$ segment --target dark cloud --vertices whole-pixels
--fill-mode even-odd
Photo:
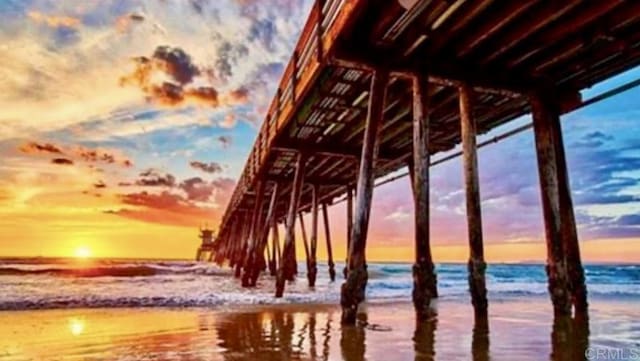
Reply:
[[[140,174],[138,179],[135,181],[135,185],[142,186],[148,186],[153,187],[157,186],[168,187],[172,187],[176,185],[176,180],[174,176],[168,173],[162,173],[155,169],[150,168]]]
[[[625,226],[640,226],[640,215],[636,214],[631,214],[629,215],[625,215],[618,218],[616,222],[618,225]],[[638,229],[638,234],[640,234],[640,229]]]
[[[122,194],[118,195],[124,207],[120,209],[107,210],[105,213],[129,218],[151,223],[167,224],[185,226],[196,226],[204,221],[216,219],[222,216],[223,206],[228,201],[236,181],[228,178],[219,178],[209,183],[198,177],[194,177],[184,181],[174,188],[182,190],[181,194],[165,190],[159,193],[153,193],[145,191],[136,193]],[[207,201],[211,205],[202,205]],[[134,208],[127,207],[132,205]]]
[[[210,200],[216,189],[215,185],[211,183],[207,182],[202,179],[198,177],[187,179],[180,183],[179,188],[183,190],[187,194],[187,198],[192,201],[202,202],[206,202]]]
[[[221,173],[223,170],[222,166],[218,163],[214,162],[205,163],[205,162],[196,161],[192,161],[189,163],[191,167],[202,171],[210,174]]]
[[[63,158],[55,158],[51,160],[51,163],[59,165],[73,165],[74,163],[71,159]]]
[[[593,148],[599,147],[608,142],[614,140],[614,137],[610,135],[607,135],[599,131],[595,131],[586,134],[573,144],[574,147]]]
[[[22,152],[29,154],[36,153],[44,153],[63,154],[62,150],[57,146],[50,143],[45,143],[30,142],[23,145],[19,148]]]
[[[192,62],[191,57],[181,49],[164,46],[158,46],[151,58],[143,57],[134,58],[136,67],[132,74],[120,78],[121,85],[136,85],[146,94],[148,101],[168,106],[176,106],[186,103],[200,104],[212,107],[218,107],[222,105],[232,105],[243,104],[248,101],[248,90],[242,87],[221,96],[216,88],[210,85],[195,87],[191,85],[196,77],[212,72],[208,69],[201,69]],[[160,72],[170,77],[172,81],[164,81],[158,84],[151,81],[155,72]]]
[[[53,154],[66,155],[69,161],[78,160],[88,163],[92,163],[119,164],[125,167],[131,167],[133,164],[131,160],[117,155],[112,151],[87,148],[83,146],[67,147],[58,146],[51,143],[30,142],[18,147],[24,154],[39,154],[43,153],[48,154]],[[93,168],[93,164],[89,167]]]
[[[122,33],[128,32],[135,24],[144,22],[146,18],[144,14],[140,13],[128,13],[117,18],[115,24],[117,30]]]
[[[107,185],[101,180],[93,184],[93,187],[97,189],[103,189],[107,187]]]
[[[152,56],[157,66],[165,73],[171,76],[177,83],[184,85],[192,82],[194,78],[200,74],[200,70],[192,61],[190,56],[180,48],[174,48],[167,46],[158,46],[155,50]]]
[[[226,149],[227,148],[231,145],[232,141],[232,140],[231,136],[226,135],[222,135],[217,138],[217,139],[220,143],[222,147]]]
[[[233,67],[237,64],[239,60],[249,55],[249,50],[243,43],[237,44],[224,40],[223,39],[217,49],[217,57],[214,68],[216,77],[225,83],[233,74]]]
[[[256,20],[252,23],[249,31],[248,40],[251,41],[257,41],[262,44],[264,48],[271,52],[275,51],[274,50],[274,40],[277,36],[277,30],[274,22],[268,19],[263,19],[259,20]]]
[[[87,148],[82,146],[78,146],[67,152],[88,163],[93,163],[116,164],[120,165],[124,167],[131,167],[133,164],[131,160],[125,157],[120,156],[113,152],[114,151],[106,150]]]

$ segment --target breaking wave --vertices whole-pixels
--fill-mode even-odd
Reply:
[[[319,264],[317,286],[311,290],[307,285],[304,264],[300,263],[298,280],[287,285],[284,299],[274,298],[274,281],[272,276],[263,276],[255,289],[244,289],[228,269],[205,263],[170,261],[96,261],[80,264],[76,261],[35,259],[29,260],[0,260],[0,310],[17,310],[75,308],[168,307],[172,308],[193,307],[223,307],[230,305],[278,304],[283,303],[334,304],[339,302],[342,279],[339,275],[336,282],[330,282],[326,265]],[[544,266],[540,264],[490,264],[487,269],[487,284],[490,301],[516,297],[548,297],[547,282]],[[587,265],[585,269],[589,296],[621,299],[640,300],[640,267],[632,265]],[[409,301],[413,285],[411,265],[399,263],[370,263],[367,299],[371,302]],[[439,264],[437,268],[438,286],[441,298],[469,302],[466,264]],[[343,265],[338,263],[336,270],[341,272]]]

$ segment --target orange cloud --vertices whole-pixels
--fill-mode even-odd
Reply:
[[[61,16],[49,15],[45,14],[35,11],[30,11],[27,15],[30,19],[37,23],[46,25],[53,28],[65,27],[70,28],[78,28],[81,22],[80,19],[68,16]]]

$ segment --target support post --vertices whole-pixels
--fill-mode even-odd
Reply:
[[[257,244],[253,253],[252,268],[252,272],[250,282],[251,286],[255,286],[260,273],[263,269],[264,265],[264,255],[265,247],[267,243],[270,226],[274,215],[276,202],[278,195],[278,183],[275,183],[273,187],[266,217],[263,224],[260,225],[260,231],[257,237]]]
[[[461,126],[461,133],[463,153],[463,165],[466,195],[466,205],[470,254],[468,262],[468,279],[472,302],[476,314],[487,314],[487,294],[485,276],[486,264],[484,258],[481,212],[481,201],[480,197],[476,138],[476,123],[473,113],[474,92],[468,84],[462,84],[459,88],[459,99]]]
[[[244,271],[242,277],[242,287],[250,287],[251,285],[252,274],[254,273],[254,267],[257,267],[257,262],[253,262],[257,257],[257,250],[259,241],[258,238],[260,223],[262,216],[262,205],[264,197],[264,181],[258,180],[256,188],[256,197],[253,210],[248,241],[248,246],[246,254],[244,256]]]
[[[305,254],[305,263],[307,267],[307,277],[309,277],[310,269],[310,253],[308,240],[307,236],[306,229],[302,212],[300,212],[299,215],[300,226],[302,238]]]
[[[272,254],[271,258],[272,262],[269,266],[270,276],[276,276],[277,272],[277,268],[280,263],[279,257],[281,256],[280,251],[278,229],[277,221],[274,216],[271,223],[272,231]]]
[[[312,219],[311,229],[310,246],[308,262],[308,279],[310,287],[315,287],[315,283],[317,274],[317,249],[318,227],[318,207],[319,209],[318,200],[319,193],[318,195],[319,188],[317,184],[313,184],[312,191],[312,207],[311,211]]]
[[[539,92],[531,95],[531,103],[541,191],[547,248],[547,272],[549,283],[549,290],[556,316],[571,315],[571,305],[575,306],[576,316],[586,316],[587,310],[587,293],[584,281],[584,272],[582,267],[570,189],[559,115],[560,107],[554,100],[553,92]]]
[[[333,258],[332,245],[330,231],[328,212],[328,207],[326,203],[323,203],[322,207],[324,224],[325,235],[327,251],[329,272],[331,282],[335,281],[336,272],[335,269],[335,264]]]
[[[295,240],[295,220],[303,183],[306,159],[305,155],[299,153],[297,157],[295,173],[294,178],[289,207],[287,215],[285,239],[283,249],[283,263],[279,266],[276,284],[276,297],[282,297],[284,292],[285,282],[288,275],[292,275],[294,272],[295,254],[291,254],[294,252],[293,244]]]
[[[348,275],[346,282],[341,286],[342,324],[355,324],[358,306],[364,299],[366,285],[368,278],[366,267],[365,253],[370,211],[374,182],[374,173],[379,145],[379,131],[383,118],[385,97],[389,74],[386,69],[378,69],[373,73],[369,100],[368,111],[365,129],[357,185],[356,208],[349,251]]]
[[[414,199],[415,255],[415,262],[413,266],[413,276],[414,284],[412,296],[417,318],[421,320],[429,319],[431,312],[431,299],[437,297],[436,278],[430,245],[429,179],[430,156],[429,149],[429,91],[428,78],[420,74],[415,74],[412,79],[413,105],[413,155],[410,167]]]
[[[353,187],[349,185],[347,188],[347,245],[347,249],[345,261],[345,266],[343,271],[343,275],[346,280],[348,273],[349,256],[349,252],[351,241],[351,235],[353,223]]]
[[[249,218],[248,214],[245,214],[244,218],[243,216],[244,221],[242,226],[242,230],[240,234],[240,244],[234,257],[235,259],[235,277],[240,278],[242,274],[243,261],[247,251],[247,247],[249,231],[250,225],[247,224],[247,218]]]
[[[278,267],[281,267],[282,263],[282,254],[280,244],[279,235],[278,222],[274,217],[273,226],[273,235],[272,233],[273,239],[272,238],[274,254],[272,258],[274,259],[274,265],[273,276],[277,276]]]

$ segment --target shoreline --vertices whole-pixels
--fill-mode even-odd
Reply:
[[[274,298],[272,302],[246,303],[237,303],[187,304],[173,305],[150,303],[152,304],[119,304],[105,305],[101,304],[91,305],[75,305],[62,303],[53,308],[50,304],[46,307],[0,308],[0,315],[8,313],[36,311],[79,310],[135,310],[139,309],[174,310],[236,311],[279,309],[304,309],[340,307],[340,299],[321,301],[317,300],[303,301],[292,301],[285,298],[279,299]],[[511,295],[502,293],[498,298],[488,297],[489,309],[494,304],[531,301],[536,303],[545,302],[551,307],[551,301],[548,294],[534,293],[524,295],[515,293]],[[633,295],[616,295],[588,294],[589,303],[598,302],[627,303],[636,304],[640,303],[640,297]],[[368,299],[364,303],[364,307],[377,306],[412,305],[411,295],[401,297],[379,298]],[[442,303],[449,303],[472,306],[470,296],[454,295],[445,295],[433,300],[435,307]]]

